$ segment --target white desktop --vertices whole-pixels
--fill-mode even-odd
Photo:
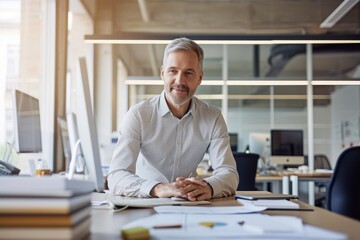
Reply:
[[[6,161],[10,160],[10,157],[13,158],[11,163],[19,168],[21,175],[35,175],[35,164],[38,159],[43,159],[42,148],[41,123],[40,122],[40,107],[38,99],[26,93],[19,90],[14,90],[12,95],[13,99],[13,108],[14,130],[13,147],[17,154],[12,153]]]
[[[251,132],[249,135],[249,149],[250,153],[255,153],[259,155],[260,156],[259,167],[258,167],[261,171],[262,174],[265,174],[265,171],[270,168],[270,135],[269,133]]]
[[[81,74],[81,78],[78,78],[77,85],[76,111],[78,132],[79,134],[79,139],[72,151],[73,158],[69,168],[69,178],[71,178],[75,170],[76,162],[77,157],[80,145],[85,162],[85,169],[87,170],[86,174],[89,176],[89,180],[94,182],[96,191],[101,192],[104,190],[105,181],[102,170],[99,148],[96,126],[93,110],[91,103],[90,91],[87,70],[86,62],[85,58],[80,58],[79,63]]]

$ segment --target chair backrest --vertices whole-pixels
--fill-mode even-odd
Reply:
[[[237,190],[238,191],[252,191],[257,190],[255,186],[255,181],[256,175],[259,156],[260,155],[252,153],[234,152],[233,154],[236,162],[237,168],[237,170],[239,174],[239,184]]]
[[[314,157],[314,169],[326,169],[331,170],[332,168],[330,163],[326,155],[322,154],[315,154]],[[304,155],[304,164],[302,165],[308,165],[308,156],[306,155]]]
[[[360,220],[360,180],[359,176],[360,172],[360,146],[349,148],[342,152],[338,158],[336,165],[334,169],[334,172],[327,189],[326,206],[328,210],[353,218]]]
[[[332,170],[331,165],[326,155],[322,154],[316,154],[314,157],[314,169],[327,169]]]

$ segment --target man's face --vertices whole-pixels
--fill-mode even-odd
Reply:
[[[189,102],[189,101],[195,93],[197,88],[200,84],[202,80],[203,73],[199,66],[198,57],[195,52],[181,51],[176,51],[170,53],[161,69],[161,76],[164,82],[164,88],[168,101],[175,105],[182,105]]]

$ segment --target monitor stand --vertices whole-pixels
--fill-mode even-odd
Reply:
[[[80,150],[81,145],[80,138],[75,144],[75,145],[73,149],[71,158],[69,166],[69,170],[67,174],[67,178],[69,179],[73,179],[75,174],[80,175],[84,175],[85,171],[85,166],[86,165],[82,164],[82,168],[83,168],[81,172],[77,171],[77,167],[76,167],[79,160],[79,157],[82,161],[83,157]],[[78,178],[77,176],[76,178]]]

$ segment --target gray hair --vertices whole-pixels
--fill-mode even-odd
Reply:
[[[203,50],[198,44],[191,40],[187,38],[183,37],[180,38],[177,38],[171,41],[166,47],[164,53],[163,61],[163,65],[165,65],[168,56],[171,52],[180,51],[194,51],[197,55],[198,57],[199,67],[202,71],[204,54]]]

